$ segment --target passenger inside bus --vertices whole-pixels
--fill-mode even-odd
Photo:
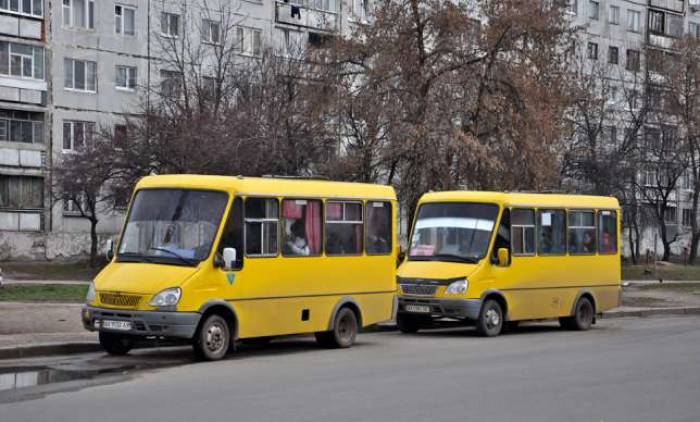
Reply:
[[[310,251],[306,236],[303,220],[297,220],[290,226],[290,234],[287,238],[286,247],[286,252],[288,255],[309,256]]]

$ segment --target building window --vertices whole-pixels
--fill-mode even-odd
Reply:
[[[0,141],[30,143],[40,144],[44,143],[44,117],[42,113],[35,112],[0,110]]]
[[[588,44],[587,51],[587,55],[588,59],[595,60],[599,59],[598,58],[598,45],[597,43],[589,42]]]
[[[690,172],[684,172],[680,179],[680,188],[686,190],[691,190],[693,189],[692,176]]]
[[[21,1],[17,0],[0,0],[0,11],[16,14],[20,14],[36,16],[43,16],[43,0],[25,0]]]
[[[135,90],[137,81],[137,67],[121,66],[116,66],[116,86],[118,89]]]
[[[676,225],[677,223],[677,211],[676,207],[672,206],[668,206],[665,210],[664,215],[664,220],[667,225]]]
[[[361,21],[367,21],[369,15],[368,4],[368,0],[349,0],[350,15]]]
[[[627,29],[632,32],[640,32],[641,28],[641,12],[637,11],[629,10],[627,12]]]
[[[87,145],[91,144],[95,127],[95,122],[67,121],[63,121],[63,151],[75,151]]]
[[[610,8],[609,12],[610,12],[609,16],[609,20],[610,24],[619,25],[620,15],[620,10],[619,6],[615,6],[611,5]]]
[[[113,132],[113,145],[115,149],[125,149],[127,146],[128,132],[127,125],[121,124],[115,124]]]
[[[62,0],[62,21],[64,27],[68,27],[90,29],[94,29],[94,17],[95,9],[93,0]]]
[[[592,20],[598,20],[600,12],[599,7],[600,9],[599,2],[597,1],[589,1],[589,18]]]
[[[161,15],[161,34],[165,36],[172,37],[179,37],[180,31],[180,15],[172,13],[164,12]]]
[[[44,49],[40,47],[3,41],[0,41],[0,75],[10,76],[20,78],[44,80]]]
[[[323,11],[336,13],[337,9],[336,0],[309,0],[308,4],[310,8]]]
[[[18,210],[25,210],[42,209],[44,206],[43,202],[44,192],[44,178],[38,177],[14,176],[0,175],[0,208]]]
[[[609,49],[609,64],[612,64],[617,65],[619,62],[619,49],[618,47],[610,46]]]
[[[573,14],[578,14],[578,0],[567,0],[567,3],[566,1],[568,11]]]
[[[204,42],[217,45],[221,43],[221,23],[219,22],[207,19],[202,19],[202,38]]]
[[[253,28],[238,26],[236,29],[235,50],[239,53],[258,56],[262,53],[262,30]]]
[[[626,70],[636,72],[640,70],[640,55],[639,51],[630,49],[626,51]]]
[[[649,10],[649,21],[648,28],[650,32],[660,34],[664,34],[664,13],[659,11]]]
[[[279,28],[277,33],[278,35],[278,46],[280,54],[286,57],[297,57],[304,47],[303,42],[303,37],[301,32],[291,30],[287,29]]]
[[[682,212],[682,225],[688,227],[692,225],[692,210],[690,209],[683,209]]]
[[[136,10],[135,8],[119,5],[115,5],[115,33],[124,35],[131,36],[135,35],[136,21]]]
[[[64,87],[67,89],[89,92],[97,92],[97,78],[96,76],[97,66],[96,62],[87,61],[64,58]]]
[[[182,75],[180,72],[163,70],[160,72],[161,78],[161,95],[165,97],[178,97],[182,95]]]

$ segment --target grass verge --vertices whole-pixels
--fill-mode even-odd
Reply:
[[[47,284],[45,285],[7,285],[0,287],[0,301],[47,301],[70,302],[84,302],[88,288],[86,285],[57,285]]]
[[[649,274],[645,274],[645,265],[623,265],[622,270],[622,276],[623,280],[656,280],[660,279],[667,280],[700,280],[700,265],[690,265],[688,266],[673,264],[666,266],[657,265],[656,270]]]
[[[102,267],[94,269],[90,268],[87,261],[56,262],[36,261],[21,262],[17,261],[15,262],[7,262],[0,264],[3,272],[3,276],[7,279],[22,280],[91,280],[98,274]]]

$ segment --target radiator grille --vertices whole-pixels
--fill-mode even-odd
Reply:
[[[101,303],[107,305],[129,308],[137,308],[142,297],[138,295],[133,295],[114,293],[108,293],[99,293]]]
[[[434,297],[438,287],[439,286],[429,285],[400,284],[402,294],[412,296],[430,297]]]

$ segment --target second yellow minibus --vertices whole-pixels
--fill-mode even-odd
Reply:
[[[366,184],[283,179],[182,175],[145,177],[139,182],[134,193],[120,240],[110,262],[91,284],[82,318],[86,329],[99,332],[101,346],[111,354],[125,354],[137,340],[159,338],[189,340],[200,357],[211,360],[222,358],[235,340],[264,340],[274,336],[314,332],[318,343],[330,347],[350,347],[361,327],[390,319],[394,310],[396,286],[396,197],[392,187]]]
[[[496,336],[505,328],[512,328],[521,321],[559,318],[562,327],[586,331],[594,323],[597,313],[619,306],[621,290],[620,231],[620,208],[616,198],[571,195],[481,192],[436,192],[424,195],[419,202],[414,220],[408,253],[398,271],[399,303],[397,322],[402,332],[415,332],[440,320],[474,323],[481,336]]]

